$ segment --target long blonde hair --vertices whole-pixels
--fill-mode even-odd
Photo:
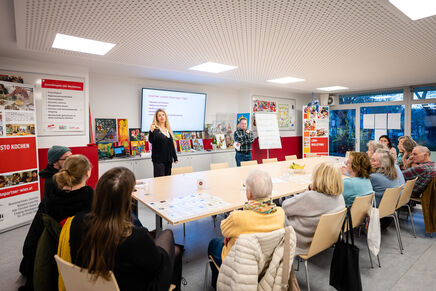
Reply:
[[[166,113],[163,109],[159,109],[155,112],[153,122],[154,123],[156,128],[161,129],[159,125],[159,122],[157,118],[159,113],[159,112],[163,112],[165,115],[165,126],[168,131],[173,138],[174,138],[174,136],[169,123],[167,114]]]
[[[315,167],[312,175],[313,181],[312,186],[312,190],[325,194],[330,195],[334,195],[334,196],[342,194],[344,188],[343,183],[342,176],[339,168],[329,163],[322,163]]]

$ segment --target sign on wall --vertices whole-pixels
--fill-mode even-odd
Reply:
[[[0,232],[4,231],[13,227],[32,220],[40,202],[36,134],[36,121],[34,91],[32,86],[22,84],[5,82],[0,82],[0,199]]]
[[[42,114],[39,129],[40,134],[45,136],[52,135],[59,135],[60,133],[81,134],[85,132],[85,109],[86,103],[84,91],[84,82],[47,79],[41,79],[41,90],[42,104],[41,112]]]
[[[329,106],[321,106],[316,104],[309,106],[303,106],[303,158],[309,153],[313,153],[321,155],[329,155]]]

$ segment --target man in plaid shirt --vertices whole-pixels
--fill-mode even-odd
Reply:
[[[403,171],[403,173],[405,180],[409,180],[413,179],[417,177],[418,178],[413,189],[412,193],[412,197],[419,197],[423,193],[427,186],[432,180],[435,175],[436,177],[436,170],[434,164],[430,159],[430,151],[427,147],[423,146],[416,146],[413,150],[410,158],[406,162],[406,170]],[[417,164],[414,167],[410,167],[411,164]]]
[[[236,148],[236,155],[235,157],[238,168],[241,166],[241,161],[251,161],[252,159],[251,153],[252,145],[254,139],[254,135],[252,131],[247,130],[247,119],[243,116],[239,121],[238,128],[234,134],[234,138],[236,145],[235,150]]]

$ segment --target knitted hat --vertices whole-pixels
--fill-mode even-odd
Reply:
[[[67,152],[69,152],[72,150],[68,148],[68,147],[56,145],[53,145],[48,151],[47,156],[48,162],[49,164],[53,164],[58,161],[61,157],[63,155]]]

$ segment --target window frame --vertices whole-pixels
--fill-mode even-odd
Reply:
[[[355,121],[359,123],[355,127],[356,132],[355,133],[356,140],[355,143],[355,150],[358,151],[360,150],[360,127],[361,107],[376,107],[381,106],[404,105],[404,135],[411,135],[411,110],[412,104],[421,104],[436,103],[436,98],[426,99],[414,99],[414,88],[419,87],[428,87],[436,86],[436,84],[426,84],[420,85],[409,86],[398,88],[393,88],[373,90],[368,91],[350,92],[336,93],[339,103],[339,95],[364,94],[369,94],[373,93],[376,94],[382,92],[392,91],[396,91],[403,90],[403,101],[374,102],[331,105],[330,104],[330,109],[332,110],[355,109],[356,111]],[[398,141],[393,141],[394,144],[397,145]]]

